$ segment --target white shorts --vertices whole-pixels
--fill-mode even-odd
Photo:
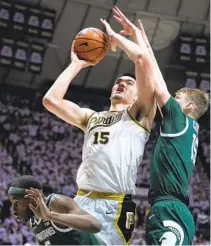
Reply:
[[[117,194],[113,194],[98,192],[91,192],[79,190],[74,200],[80,208],[81,208],[92,215],[100,221],[102,225],[102,230],[98,233],[95,234],[96,238],[98,239],[101,244],[110,245],[128,245],[131,238],[134,227],[135,215],[135,208],[136,206],[132,199],[130,195]]]

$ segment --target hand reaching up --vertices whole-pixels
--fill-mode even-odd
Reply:
[[[104,26],[106,30],[109,40],[110,49],[114,52],[116,52],[116,45],[115,38],[117,34],[111,27],[109,23],[104,19],[101,18],[100,20],[101,22]]]
[[[137,30],[138,31],[139,31],[138,27],[135,26],[122,12],[116,5],[112,10],[113,12],[113,16],[117,22],[121,24],[123,28],[124,29],[120,31],[120,34],[133,36]]]

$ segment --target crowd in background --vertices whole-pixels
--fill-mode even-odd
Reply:
[[[12,179],[18,175],[25,174],[29,174],[34,176],[43,184],[45,193],[50,193],[54,191],[65,194],[72,197],[76,191],[76,173],[81,161],[81,153],[83,142],[83,131],[71,126],[49,113],[41,107],[36,107],[36,102],[25,98],[6,93],[0,95],[0,125],[1,129],[0,134],[0,204],[0,244],[14,244],[18,245],[28,243],[35,243],[34,238],[26,225],[19,225],[16,220],[12,217],[7,194],[7,188]],[[194,171],[194,175],[191,181],[190,192],[190,207],[196,223],[196,233],[195,244],[209,244],[209,213],[210,209],[209,198],[210,189],[208,176],[204,171],[201,162],[205,161],[206,165],[210,165],[210,152],[209,131],[201,128],[200,133],[200,144],[202,151],[203,160],[198,159]],[[149,208],[148,203],[140,198],[136,198],[137,202],[137,216],[136,227],[133,235],[132,244],[137,245],[145,245],[144,228],[146,213]],[[158,124],[154,124],[152,133],[145,149],[144,158],[138,170],[137,181],[137,187],[146,186],[149,184],[149,158],[152,142],[156,134],[158,128]],[[89,105],[83,105],[83,107],[89,107]]]

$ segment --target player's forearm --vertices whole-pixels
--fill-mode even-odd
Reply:
[[[138,59],[137,64],[139,61],[142,65],[142,71],[143,73],[147,73],[149,76],[149,82],[152,89],[152,83],[154,83],[154,95],[157,102],[160,107],[161,107],[166,103],[170,96],[170,93],[169,93],[164,79],[158,66],[155,56],[153,60],[151,57],[144,57],[140,62]]]
[[[142,38],[141,32],[138,28],[134,31],[133,36],[133,38],[136,44],[140,47],[141,47],[143,43]]]
[[[82,68],[79,64],[75,63],[71,63],[59,76],[49,90],[48,90],[43,99],[43,103],[45,103],[45,100],[62,100],[67,91],[69,86],[72,81]]]
[[[154,55],[154,53],[150,44],[144,31],[144,29],[142,34],[139,29],[135,31],[135,35],[136,43],[139,45],[141,49],[147,48],[149,56],[146,58],[149,59],[149,60],[150,65],[147,67],[150,67],[150,72],[152,76],[153,78],[154,76],[154,85],[155,97],[157,102],[159,106],[163,106],[170,95],[167,88],[166,83],[161,72],[156,59]]]
[[[167,89],[165,80],[164,79],[159,67],[156,59],[154,55],[154,53],[149,43],[148,51],[149,49],[150,58],[152,63],[154,74],[158,80],[155,80],[159,83],[155,85],[157,86],[155,87],[159,87],[159,86],[163,88],[163,89]]]
[[[159,80],[157,80],[159,84],[156,85],[156,87],[160,85],[160,86],[165,88],[166,86],[166,84],[164,80],[161,72],[156,59],[154,55],[154,53],[150,44],[146,36],[144,41],[143,36],[147,34],[144,33],[143,35],[141,32],[138,28],[134,30],[134,32],[133,37],[136,43],[141,49],[142,50],[146,48],[147,45],[147,47],[149,56],[148,57],[150,60],[150,62],[153,67],[152,66],[151,70],[153,69],[154,76],[158,79]]]
[[[134,38],[136,43],[140,46],[141,50],[147,50],[148,55],[145,55],[141,57],[139,57],[136,63],[136,67],[142,68],[142,73],[147,74],[147,70],[149,73],[149,77],[152,77],[149,81],[151,84],[153,79],[154,83],[154,89],[155,97],[159,105],[162,106],[163,103],[169,95],[166,84],[159,67],[153,51],[151,46],[143,29],[142,32],[138,29],[137,28],[134,32]],[[144,76],[143,74],[139,76]],[[142,81],[144,81],[143,78]],[[162,99],[165,98],[164,100]]]
[[[152,64],[150,64],[148,57],[142,57],[144,58],[139,58],[135,63],[135,67],[136,81],[138,92],[137,96],[137,101],[138,105],[142,112],[146,117],[151,116],[154,117],[154,113],[153,116],[152,115],[152,114],[155,110],[154,89],[154,79],[155,79],[151,71],[152,67],[151,69]]]
[[[151,48],[152,47],[149,47],[151,63],[152,67],[152,73],[154,78],[154,83],[155,97],[158,104],[161,107],[166,103],[170,96],[170,94],[167,88],[167,86],[162,74],[158,65],[157,61]]]
[[[161,90],[166,90],[167,88],[166,83],[163,77],[159,67],[155,58],[153,54],[153,56],[151,55],[148,59],[147,63],[150,68],[151,73],[152,71],[152,76],[155,78],[154,82],[154,86],[156,91]]]
[[[89,232],[92,233],[96,233],[100,231],[102,226],[100,222],[92,216],[87,214],[88,215],[69,214],[64,214],[58,213],[51,211],[48,217],[48,220],[53,221],[53,222],[67,226],[79,231]]]
[[[124,37],[119,34],[115,34],[115,36],[114,38],[117,46],[121,48],[128,56],[133,62],[136,62],[137,59],[142,56],[145,55],[141,49],[140,46]]]

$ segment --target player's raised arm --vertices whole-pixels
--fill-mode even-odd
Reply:
[[[123,13],[116,5],[113,9],[113,15],[117,22],[121,24],[123,28],[124,29],[119,32],[122,33],[120,34],[133,36],[135,43],[139,45],[141,49],[146,48],[148,49],[150,55],[151,61],[152,70],[154,75],[152,75],[156,78],[155,83],[155,94],[157,101],[158,105],[161,107],[164,105],[170,96],[170,95],[167,89],[166,84],[164,80],[161,72],[158,65],[153,51],[151,47],[144,29],[142,24],[140,20],[138,20],[138,26],[135,26]],[[142,68],[142,64],[140,64],[136,67],[141,66]],[[145,64],[146,68],[148,66],[146,62]]]
[[[78,59],[72,48],[71,55],[72,61],[70,65],[62,72],[54,83],[44,96],[42,101],[45,108],[52,113],[56,115],[63,120],[84,130],[86,126],[87,121],[90,116],[94,111],[89,109],[80,107],[76,104],[70,101],[63,99],[66,93],[71,82],[74,78],[80,71],[81,69],[93,64]]]
[[[113,31],[110,26],[105,20],[101,19],[101,21],[105,27],[111,43],[114,45],[116,45],[122,49],[135,64],[136,68],[136,79],[137,83],[138,93],[137,103],[142,112],[144,111],[144,115],[147,116],[153,111],[154,113],[155,109],[154,104],[155,104],[154,95],[154,82],[155,78],[151,72],[152,68],[149,51],[144,45],[144,39],[139,39],[143,43],[142,48],[138,45]]]
[[[148,50],[150,54],[151,62],[150,61],[151,71],[153,75],[156,79],[154,81],[154,87],[156,100],[160,108],[164,105],[165,105],[168,100],[170,97],[171,96],[167,88],[166,83],[163,77],[159,67],[153,51],[149,42],[143,26],[141,21],[139,19],[138,22],[138,26],[141,32],[140,39],[141,39],[145,42],[140,42],[140,46],[141,48],[145,46]]]

